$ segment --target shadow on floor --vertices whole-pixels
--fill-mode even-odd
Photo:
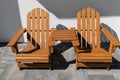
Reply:
[[[110,67],[112,69],[120,69],[120,62],[116,59],[113,57],[112,59],[113,61]]]
[[[63,55],[62,54],[63,52],[72,47],[72,43],[70,42],[63,42],[59,44],[54,47],[54,53],[52,55],[52,69],[64,69],[68,68],[69,65],[75,63],[75,60],[74,60],[67,62]],[[112,69],[120,69],[120,62],[114,58],[113,57],[113,61],[110,67]],[[108,51],[109,49],[109,44],[111,43],[107,42],[102,42],[101,45],[101,47]]]
[[[120,62],[114,57],[112,57],[112,63],[110,67],[112,69],[120,69]],[[108,51],[109,49],[109,47],[110,43],[108,42],[102,42],[101,45],[101,47]],[[114,54],[118,54],[119,55],[118,53],[114,53]],[[118,48],[120,49],[119,46]]]
[[[8,42],[0,42],[0,47],[4,47],[7,46]]]
[[[54,47],[54,51],[52,57],[52,69],[66,69],[69,65],[70,64],[75,63],[75,60],[73,60],[69,62],[68,63],[64,57],[63,57],[62,53],[66,50],[72,47],[72,43],[70,42],[63,42],[59,44]]]

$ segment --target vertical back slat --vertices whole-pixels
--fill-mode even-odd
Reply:
[[[77,14],[77,28],[80,33],[81,31],[81,14],[80,10]]]
[[[100,48],[100,16],[98,12],[93,9],[89,7],[87,8],[82,9],[81,13],[80,10],[77,14],[77,27],[78,31],[81,35],[82,36],[78,36],[82,38],[81,41],[82,47],[80,44],[81,47],[86,48],[91,48],[89,47],[96,48]]]
[[[27,48],[33,48],[34,47],[38,49],[41,47],[42,48],[48,48],[48,43],[49,45],[48,41],[49,33],[49,14],[42,9],[38,8],[34,9],[30,12],[27,14]]]
[[[81,28],[81,13],[80,10],[77,14],[77,29],[79,33],[78,32],[79,37],[80,47],[82,47],[82,40],[81,33],[82,35],[81,31],[82,33]]]
[[[96,32],[97,36],[96,34],[97,38],[97,46],[96,44],[97,48],[100,48],[100,16],[98,12],[96,10]]]
[[[89,45],[90,43],[90,17],[91,11],[90,13],[90,8],[88,6],[87,11],[87,41]],[[87,47],[89,46],[88,44]]]
[[[32,12],[32,44],[35,48],[35,9],[33,9]]]
[[[95,48],[95,13],[94,9],[90,10],[92,11],[92,15],[91,13],[92,19],[92,47]]]
[[[49,15],[46,11],[46,47],[48,47],[48,43],[49,44],[48,42],[49,32]]]
[[[42,17],[41,24],[41,30],[42,28],[41,33],[41,39],[42,37],[41,41],[42,47],[43,49],[45,46],[45,36],[43,35],[45,35],[44,31],[45,29],[45,25],[44,27],[45,23],[45,22],[44,18],[45,16],[44,12],[45,14],[44,10],[41,9],[41,19]]]
[[[82,12],[82,38],[83,36],[82,40],[83,44],[82,42],[84,48],[86,44],[85,43],[86,34],[85,33],[85,9],[83,9]]]
[[[36,9],[37,21],[36,20],[37,24],[36,22],[37,30],[37,47],[40,48],[40,18],[41,20],[40,15],[40,9],[38,8]]]
[[[31,39],[30,40],[31,36],[30,38],[31,35],[31,30],[30,32],[31,28],[30,29],[31,25],[31,13],[30,11],[27,15],[27,47],[30,48],[31,46],[31,41],[30,43]]]

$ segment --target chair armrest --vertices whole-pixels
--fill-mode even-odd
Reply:
[[[10,41],[8,44],[8,46],[14,46],[19,39],[26,30],[25,28],[21,28]]]
[[[112,41],[113,45],[117,47],[118,46],[120,46],[120,42],[108,31],[110,30],[107,30],[104,26],[101,30],[106,36],[110,41],[111,43]]]
[[[55,28],[51,28],[51,32],[58,29]]]
[[[13,52],[18,52],[18,48],[16,42],[17,44],[17,42],[20,38],[22,35],[26,30],[25,28],[21,28],[10,41],[7,45],[7,46],[11,47]]]
[[[110,30],[107,30],[104,26],[101,30],[110,41],[109,53],[111,53],[115,51],[116,47],[120,46],[120,42],[108,31]]]
[[[75,31],[76,30],[75,27],[71,27],[70,30],[74,30]]]

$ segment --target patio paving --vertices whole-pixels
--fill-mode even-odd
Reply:
[[[50,71],[49,69],[24,69],[20,71],[17,66],[17,63],[15,61],[15,54],[13,53],[12,52],[10,48],[4,45],[0,47],[0,80],[120,80],[120,61],[120,49],[116,48],[118,49],[114,52],[116,54],[113,54],[114,60],[112,65],[111,66],[111,70],[101,69],[83,69],[75,70],[75,54],[70,44],[68,47],[63,46],[65,50],[65,51],[58,50],[59,55],[55,54],[52,56],[54,64],[53,65],[53,70]],[[24,42],[19,44],[20,49],[24,48],[25,46]],[[69,46],[69,50],[68,48]]]

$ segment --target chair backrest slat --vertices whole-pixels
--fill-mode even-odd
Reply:
[[[31,14],[30,11],[27,15],[27,47],[30,48],[31,46],[31,24],[30,26],[31,21],[30,16],[31,18]]]
[[[35,39],[36,41],[35,36],[35,26],[36,28],[35,23],[35,9],[33,9],[32,12],[32,17],[31,15],[32,23],[31,22],[32,28],[31,26],[32,30],[31,28],[32,36],[32,45],[35,46],[35,41],[36,43]]]
[[[96,10],[96,22],[97,20],[96,25],[96,31],[97,29],[96,33],[97,35],[96,34],[97,38],[97,46],[96,44],[97,48],[100,48],[100,16],[98,12]]]
[[[92,11],[91,15],[92,17],[91,16],[92,20],[92,47],[95,48],[95,10],[93,9],[91,9],[91,13]]]
[[[45,11],[43,9],[37,8],[35,9],[34,9],[27,14],[28,18],[27,16],[27,47],[31,47],[29,48],[34,47],[38,49],[41,48],[46,48],[48,46],[48,42],[49,28],[49,14]]]
[[[37,10],[37,19],[36,23],[37,29],[37,47],[40,48],[40,38],[41,40],[40,35],[40,9],[39,8],[35,9]]]
[[[79,43],[81,43],[80,47],[83,48],[91,48],[89,47],[96,48],[100,48],[100,16],[98,12],[93,9],[89,7],[87,8],[82,9],[82,11],[79,11],[77,14],[77,23],[78,27],[77,28],[79,33],[81,37],[79,41],[82,41]]]
[[[90,28],[91,28],[90,25],[90,14],[87,14],[87,41],[89,45],[90,43],[90,31],[91,33]],[[90,8],[87,8],[87,13],[90,13]],[[89,46],[88,44],[87,46]]]
[[[79,33],[78,32],[79,38],[79,42],[82,43],[82,38],[80,34],[82,34],[81,27],[81,23],[82,25],[81,20],[81,14],[80,10],[77,14],[77,29]],[[82,47],[81,43],[80,46],[81,47]]]
[[[85,20],[85,9],[83,9],[82,12],[82,31],[81,29],[82,33],[82,38],[83,36],[82,41],[83,46],[81,47],[85,47],[86,45],[85,41],[86,35],[86,30],[85,32],[86,27]]]
[[[41,42],[43,48],[44,46],[45,48],[45,35],[44,37],[45,33],[44,34],[45,26],[45,14],[44,10],[41,10],[41,15],[42,13],[41,18],[41,23],[42,21],[41,26],[41,38],[42,36],[41,40],[42,44]]]
[[[49,15],[50,14],[46,13],[46,47],[50,46],[49,45],[48,41],[49,39],[48,40],[49,36]]]
[[[77,19],[77,28],[80,33],[81,27],[81,22],[80,24],[81,20],[81,12],[78,12],[77,15],[78,16]]]

